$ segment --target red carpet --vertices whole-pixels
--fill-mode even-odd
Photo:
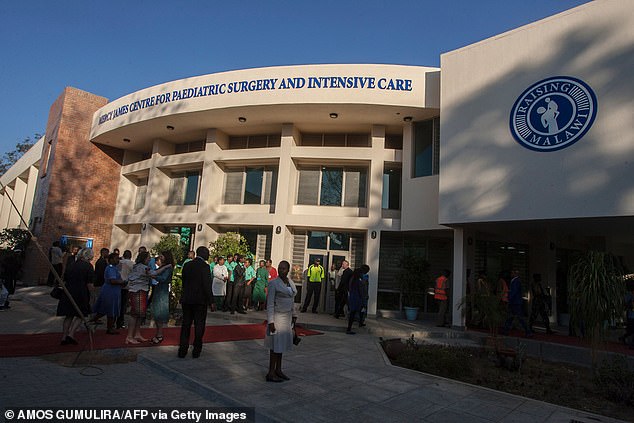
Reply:
[[[79,345],[60,345],[61,333],[25,334],[0,334],[0,357],[13,357],[36,356],[66,352],[74,352],[89,348],[89,338],[87,332],[83,331],[76,334]],[[265,326],[261,324],[242,324],[236,325],[207,326],[203,340],[206,343],[261,339],[265,337]],[[107,335],[104,330],[97,330],[93,337],[95,350],[122,348],[152,347],[153,345],[149,342],[132,345],[125,345],[127,330],[120,330],[120,335]],[[171,327],[163,329],[164,339],[160,345],[179,345],[180,327]],[[305,329],[297,325],[297,332],[298,336],[306,336],[322,334],[321,332]],[[155,328],[142,328],[141,332],[143,337],[150,339],[155,335]],[[192,341],[194,329],[192,325],[191,337]]]

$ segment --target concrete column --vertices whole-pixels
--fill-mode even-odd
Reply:
[[[199,200],[199,214],[201,223],[204,223],[205,217],[217,212],[217,207],[222,204],[222,199],[224,183],[224,174],[221,168],[214,161],[228,145],[228,135],[217,129],[209,129],[207,132],[206,145],[204,155],[204,160]],[[210,233],[213,238],[208,241],[214,240],[216,236]],[[207,229],[202,229],[205,234]]]
[[[452,327],[457,328],[465,328],[465,319],[461,309],[458,309],[458,305],[463,297],[466,295],[466,276],[467,260],[466,237],[462,228],[454,228],[454,245],[453,264],[451,292],[452,300]]]
[[[27,188],[27,183],[20,177],[18,177],[15,182],[15,186],[14,191],[13,200],[15,204],[15,208],[11,206],[11,211],[9,216],[8,227],[13,228],[17,228],[22,227],[22,220],[21,213],[24,205]]]
[[[366,240],[366,264],[370,267],[369,278],[369,287],[368,314],[375,315],[377,307],[378,283],[378,279],[380,248],[380,238],[382,223],[382,202],[383,182],[384,160],[383,162],[385,139],[385,127],[381,125],[374,125],[372,128],[371,137],[373,154],[368,171],[368,192],[367,205],[369,213],[369,218],[370,226],[365,236]],[[373,231],[376,235],[373,240],[372,236]]]
[[[288,123],[283,125],[282,129],[277,184],[275,212],[273,220],[271,251],[271,258],[275,264],[280,260],[285,259],[291,262],[291,251],[293,238],[293,234],[288,229],[285,224],[285,219],[287,214],[291,214],[294,203],[296,186],[297,172],[292,161],[292,151],[300,134],[293,124]],[[276,233],[279,226],[280,234]]]
[[[0,229],[8,228],[9,218],[13,207],[11,203],[10,198],[12,199],[14,191],[12,187],[6,186],[5,187],[2,204],[2,208],[0,210]]]
[[[38,169],[33,166],[29,166],[27,181],[27,186],[24,203],[22,210],[22,214],[25,221],[29,224],[31,218],[33,205],[38,178]]]

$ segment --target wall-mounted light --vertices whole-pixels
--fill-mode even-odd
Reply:
[[[377,235],[377,232],[376,231],[372,231],[371,233],[371,237],[372,239],[376,239]]]
[[[123,142],[128,143],[129,143],[132,141],[128,138],[123,138]]]
[[[334,119],[338,118],[338,114],[333,112],[334,113],[330,113],[329,116],[330,118]]]
[[[407,116],[403,118],[403,121],[406,122],[411,122],[413,120],[412,116]]]
[[[142,227],[143,232],[146,228],[146,225],[147,224],[143,223],[141,229]]]
[[[171,125],[167,125],[166,128],[167,129],[171,131],[172,131],[176,128],[175,127]]]
[[[244,117],[239,117],[238,120],[239,122],[244,123],[248,120]]]
[[[202,231],[203,226],[202,224],[198,224],[197,227],[197,231],[200,231],[198,232]]]
[[[275,229],[275,233],[278,234],[280,234],[282,229],[281,226],[277,226]]]

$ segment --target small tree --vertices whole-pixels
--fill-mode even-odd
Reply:
[[[568,277],[569,297],[569,303],[571,311],[571,325],[583,327],[583,337],[589,340],[591,346],[593,367],[596,367],[596,353],[599,341],[605,339],[605,323],[621,316],[623,309],[625,290],[622,269],[616,257],[606,252],[588,251],[580,256],[570,268]]]
[[[0,159],[0,176],[2,175],[16,163],[41,137],[40,133],[35,133],[33,138],[29,137],[25,138],[23,141],[19,141],[16,145],[14,150],[5,153]]]
[[[184,255],[184,252],[179,240],[176,236],[172,234],[168,234],[161,237],[159,241],[150,249],[150,252],[154,257],[164,251],[169,251],[171,252],[176,263],[180,263],[183,259]]]
[[[431,279],[429,273],[429,263],[424,259],[417,255],[408,254],[403,257],[400,263],[400,271],[397,275],[404,306],[414,307],[416,303],[416,299],[424,295],[426,290],[430,285]]]
[[[0,231],[0,244],[5,248],[10,250],[17,249],[24,251],[29,242],[31,238],[30,232],[24,229],[16,228],[7,228]]]
[[[221,235],[214,241],[210,242],[209,246],[211,257],[218,256],[226,257],[236,253],[245,256],[252,256],[247,240],[239,234],[234,232],[228,232]]]

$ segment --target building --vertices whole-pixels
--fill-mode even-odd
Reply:
[[[67,89],[53,106],[43,144],[30,226],[40,238],[128,249],[153,245],[162,235],[175,232],[186,246],[206,245],[220,234],[231,231],[245,235],[258,258],[289,259],[294,281],[302,286],[302,272],[316,256],[327,266],[347,258],[354,267],[366,262],[371,268],[369,313],[400,307],[398,276],[400,260],[411,255],[427,259],[432,275],[445,268],[453,269],[453,326],[465,325],[457,306],[475,272],[485,268],[492,279],[501,270],[516,267],[527,281],[532,273],[540,273],[552,290],[558,313],[565,319],[566,269],[573,252],[591,248],[606,249],[620,256],[624,264],[633,269],[634,193],[628,176],[634,174],[632,129],[634,57],[634,9],[626,2],[598,0],[441,56],[441,68],[389,65],[309,65],[239,70],[184,79],[146,88],[111,102],[80,90]],[[25,169],[36,169],[35,159],[25,159],[2,178],[6,195],[23,189]],[[421,294],[420,303],[426,312],[434,309]],[[33,265],[33,281],[44,276],[37,265]],[[78,179],[90,189],[72,189]],[[323,302],[328,310],[332,299],[326,291]]]

